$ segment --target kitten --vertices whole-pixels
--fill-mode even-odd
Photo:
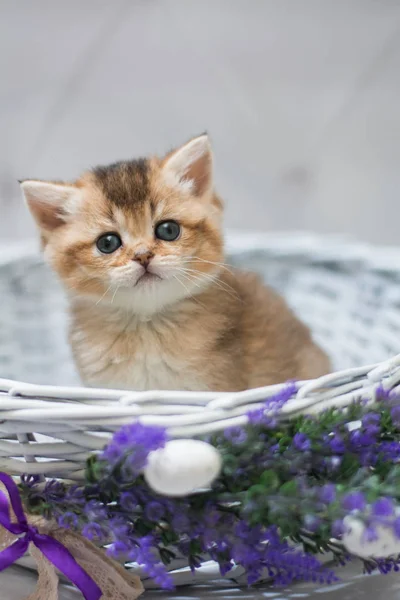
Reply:
[[[240,272],[225,265],[221,223],[223,208],[221,201],[214,191],[212,167],[212,153],[207,135],[201,135],[164,157],[133,160],[95,168],[73,183],[26,180],[21,184],[28,205],[39,227],[45,256],[63,282],[69,294],[71,313],[70,339],[75,360],[84,383],[91,386],[138,390],[158,389],[236,391],[296,379],[314,378],[329,371],[329,362],[322,350],[312,341],[309,331],[291,312],[282,298],[268,288],[253,274]]]

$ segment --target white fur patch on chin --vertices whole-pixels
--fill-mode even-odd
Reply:
[[[167,279],[148,284],[139,285],[132,288],[120,288],[114,298],[113,305],[117,306],[144,318],[150,318],[154,315],[161,312],[165,309],[187,298],[192,298],[196,303],[196,296],[210,285],[212,279],[205,277],[202,281],[197,279],[195,283],[191,284],[185,281],[183,286],[177,279]]]
[[[166,280],[165,281],[155,282],[151,284],[140,284],[136,287],[132,288],[121,288],[116,295],[114,303],[132,313],[146,317],[150,317],[161,312],[166,308],[182,300],[189,295],[175,280]]]

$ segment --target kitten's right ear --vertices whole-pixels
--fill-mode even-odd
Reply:
[[[21,187],[28,207],[40,229],[45,231],[50,232],[66,222],[73,209],[77,202],[79,191],[75,186],[34,180],[26,180],[20,182]]]

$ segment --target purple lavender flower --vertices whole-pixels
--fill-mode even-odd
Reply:
[[[266,411],[264,407],[262,408],[254,409],[248,412],[247,415],[249,423],[253,425],[263,425],[264,427],[273,428],[277,422],[271,417],[266,415]]]
[[[218,543],[220,542],[219,538],[221,533],[217,530],[212,528],[204,528],[200,534],[200,539],[201,537],[202,543],[203,551],[208,551],[212,548]],[[191,533],[193,536],[193,531]]]
[[[247,543],[249,541],[244,542],[240,539],[234,543],[232,547],[232,558],[235,563],[243,566],[246,570],[252,565],[259,563],[261,558],[262,554],[255,546],[252,546]]]
[[[368,467],[375,466],[378,460],[378,456],[377,456],[375,448],[376,448],[376,445],[375,445],[368,449],[363,449],[359,454],[360,465],[364,467]]]
[[[103,542],[106,540],[108,532],[104,526],[94,522],[85,525],[82,530],[82,535],[91,541],[95,540],[99,542]]]
[[[71,505],[78,506],[84,506],[86,502],[85,494],[83,489],[77,485],[74,485],[68,488],[63,499],[66,503]]]
[[[154,565],[153,565],[151,569],[148,569],[148,573],[152,578],[162,589],[172,591],[175,589],[172,578],[171,577],[166,570],[163,564],[160,562]]]
[[[335,501],[336,497],[336,486],[333,484],[324,484],[319,491],[319,498],[323,503],[328,505]]]
[[[108,547],[106,552],[109,557],[117,560],[124,559],[128,557],[132,551],[131,545],[123,542],[119,540],[117,540]]]
[[[394,512],[394,507],[393,502],[390,498],[382,497],[375,502],[372,506],[372,515],[376,517],[389,517],[393,516]]]
[[[218,561],[219,565],[219,568],[221,576],[223,576],[223,577],[232,570],[233,566],[234,566],[232,561],[228,560],[220,560]]]
[[[400,539],[400,517],[398,517],[393,521],[392,528],[394,533],[397,538]]]
[[[347,529],[342,519],[336,519],[332,524],[331,529],[331,533],[334,538],[340,539],[343,534],[346,533]]]
[[[397,405],[393,407],[391,411],[391,416],[393,423],[396,427],[399,427],[400,425],[400,405]]]
[[[112,439],[101,455],[101,459],[107,462],[110,468],[114,466],[123,459],[127,458],[129,467],[132,472],[138,474],[143,469],[146,464],[149,453],[160,448],[164,447],[167,440],[166,430],[162,427],[150,426],[144,426],[139,422],[124,426],[114,434]]]
[[[32,488],[36,486],[41,480],[39,475],[24,474],[20,476],[21,483],[22,485],[28,488]]]
[[[350,445],[350,449],[355,452],[361,451],[365,448],[369,448],[376,443],[376,436],[371,434],[366,431],[359,430],[355,430],[350,432],[349,437]]]
[[[390,399],[391,397],[391,390],[386,390],[381,382],[377,387],[376,390],[376,399],[379,401],[386,401]]]
[[[102,502],[95,500],[89,500],[84,506],[83,511],[88,521],[92,521],[101,522],[108,520],[108,512],[106,508]]]
[[[161,562],[155,550],[156,542],[152,536],[148,535],[138,540],[137,547],[134,551],[135,560],[157,584],[164,589],[173,591],[174,587],[172,579]]]
[[[222,516],[220,511],[211,503],[205,506],[204,525],[213,528],[217,526],[220,521]],[[224,516],[229,517],[228,513]]]
[[[315,556],[303,553],[283,543],[279,546],[272,547],[266,546],[265,553],[262,560],[263,564],[269,571],[275,582],[279,584],[286,585],[297,580],[305,580],[318,581],[322,583],[331,583],[338,580],[333,571],[324,568],[320,562]]]
[[[174,514],[172,518],[172,526],[174,530],[178,533],[187,533],[189,529],[190,525],[190,521],[187,514],[185,512],[179,511]]]
[[[264,403],[262,408],[251,410],[247,414],[249,423],[261,425],[271,428],[276,426],[276,422],[275,417],[286,402],[292,398],[297,391],[297,386],[294,382],[289,382],[281,391],[267,399]]]
[[[43,494],[47,502],[51,503],[55,503],[60,501],[64,499],[67,494],[68,499],[70,497],[69,490],[66,491],[64,484],[59,481],[55,480],[51,480],[46,482],[44,489]]]
[[[342,437],[340,434],[336,433],[330,439],[328,443],[329,443],[330,448],[334,454],[343,454],[346,450],[346,446]]]
[[[139,503],[137,498],[135,494],[131,491],[125,491],[127,492],[122,492],[120,496],[119,503],[120,507],[125,511],[129,513],[135,511]]]
[[[122,541],[126,544],[128,543],[130,536],[130,524],[128,520],[123,516],[119,514],[110,519],[108,523],[109,528],[114,540]]]
[[[154,501],[150,501],[145,507],[144,511],[147,519],[152,522],[159,522],[163,518],[165,514],[165,510],[163,506],[160,502]]]
[[[376,450],[376,454],[381,456],[381,460],[387,462],[391,462],[395,463],[399,461],[400,457],[400,443],[396,441],[391,442],[383,442],[379,444]]]
[[[311,447],[311,443],[309,439],[305,434],[301,433],[296,433],[293,439],[293,445],[295,449],[303,452],[309,450]]]
[[[57,520],[60,527],[66,529],[77,529],[79,522],[78,516],[75,513],[71,512],[66,512],[59,516]]]
[[[224,437],[234,445],[240,445],[246,442],[248,436],[246,430],[242,427],[232,427],[227,429],[224,433]]]
[[[309,514],[304,517],[303,521],[305,529],[310,532],[315,533],[319,528],[321,524],[321,519],[315,515],[314,515]]]
[[[365,431],[368,435],[376,437],[380,433],[381,429],[380,424],[381,418],[379,414],[375,413],[368,413],[362,417],[362,426]]]
[[[373,425],[379,425],[381,420],[381,418],[380,414],[372,412],[365,414],[362,418],[362,423],[365,427]]]
[[[366,502],[363,493],[358,491],[354,491],[349,493],[345,495],[342,501],[342,507],[346,510],[350,512],[357,511],[363,511],[366,506]]]

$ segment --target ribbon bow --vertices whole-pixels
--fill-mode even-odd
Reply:
[[[95,582],[77,562],[68,549],[53,537],[39,533],[36,527],[30,526],[24,513],[18,488],[12,478],[4,473],[0,473],[0,480],[4,485],[8,492],[12,508],[17,519],[16,523],[11,522],[9,502],[5,494],[0,491],[0,525],[12,534],[20,537],[11,546],[0,552],[0,572],[7,568],[15,562],[25,554],[31,542],[42,552],[44,556],[80,590],[86,600],[99,600],[102,595],[102,591]]]

